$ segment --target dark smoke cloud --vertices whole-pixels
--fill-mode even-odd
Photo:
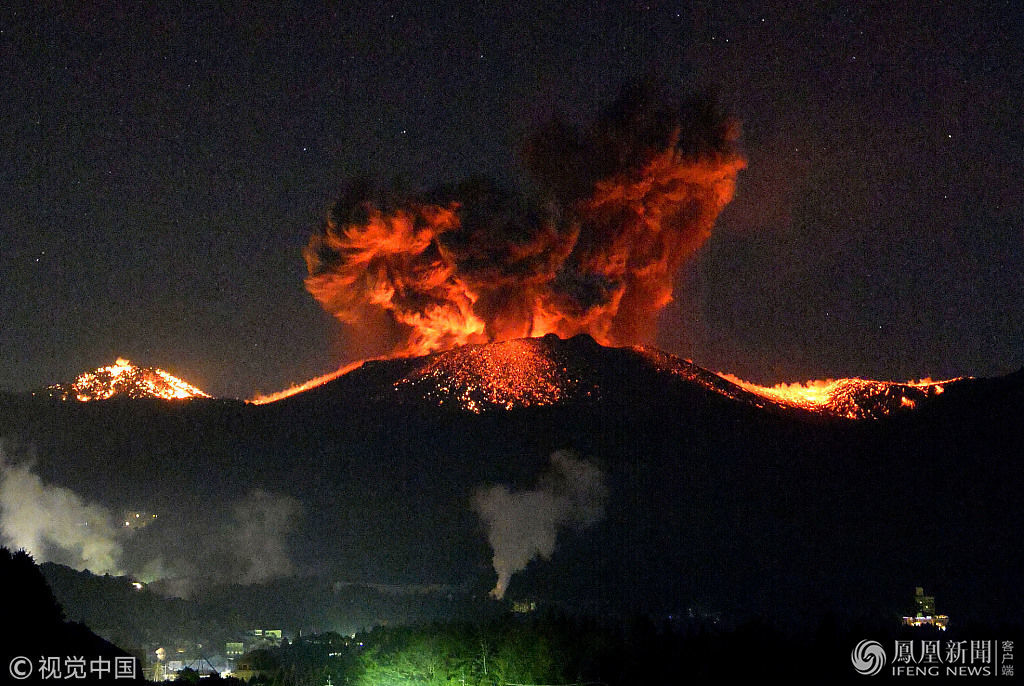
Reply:
[[[482,178],[413,195],[362,182],[351,183],[310,239],[305,251],[308,290],[332,315],[349,324],[378,323],[383,312],[398,354],[421,354],[455,345],[553,333],[565,336],[586,332],[604,344],[628,344],[650,339],[659,310],[671,300],[673,277],[684,260],[705,242],[721,209],[732,199],[737,174],[745,163],[737,148],[739,125],[706,96],[682,102],[650,81],[626,90],[588,127],[551,122],[527,138],[522,156],[537,188],[533,199],[513,197]]]
[[[503,598],[513,574],[524,569],[533,558],[549,559],[554,552],[559,531],[566,527],[584,527],[595,523],[603,517],[607,494],[603,474],[596,465],[578,457],[573,451],[557,451],[551,455],[551,468],[540,476],[536,487],[531,490],[513,492],[501,485],[480,488],[473,494],[472,507],[479,515],[486,528],[488,540],[493,550],[493,566],[499,578],[491,594],[498,599]]]

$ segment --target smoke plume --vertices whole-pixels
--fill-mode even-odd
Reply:
[[[738,123],[723,113],[710,98],[702,97],[683,103],[649,81],[627,90],[587,127],[551,122],[527,138],[522,157],[537,189],[533,199],[513,197],[481,178],[423,193],[403,194],[360,182],[352,182],[311,237],[304,253],[308,269],[307,288],[328,312],[344,322],[369,327],[377,335],[397,342],[393,355],[417,355],[458,345],[554,333],[564,337],[586,332],[605,345],[637,343],[652,337],[658,312],[672,299],[672,280],[680,265],[706,240],[720,211],[733,197],[736,175],[746,165],[737,148]]]
[[[40,562],[53,561],[98,574],[121,574],[120,561],[121,545],[113,514],[102,506],[85,502],[71,490],[46,484],[31,471],[31,464],[26,462],[15,464],[8,462],[4,453],[0,450],[0,534],[5,544],[14,549],[24,548]]]
[[[231,570],[239,583],[259,583],[275,578],[292,574],[295,570],[287,552],[286,539],[295,526],[300,509],[298,501],[289,496],[272,494],[258,489],[249,493],[245,498],[232,506],[232,527],[224,542],[232,560]]]
[[[261,583],[296,571],[287,551],[287,541],[302,511],[299,502],[289,496],[254,490],[237,500],[181,516],[176,512],[166,512],[143,529],[125,527],[112,509],[87,501],[70,489],[45,483],[32,470],[32,460],[10,461],[0,446],[0,543],[14,549],[25,548],[38,562],[53,562],[100,574],[126,575],[149,582],[162,581],[178,595],[186,595],[196,584]]]
[[[586,527],[602,519],[607,495],[602,473],[596,465],[578,457],[573,451],[557,451],[551,455],[551,468],[542,474],[534,490],[511,492],[507,487],[500,485],[478,488],[473,497],[472,507],[479,515],[486,529],[488,540],[493,551],[493,566],[499,578],[490,595],[500,600],[504,596],[512,575],[521,570],[534,558],[549,559],[554,551],[559,530],[568,527]]]

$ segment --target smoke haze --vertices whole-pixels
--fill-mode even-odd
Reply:
[[[32,470],[31,460],[13,461],[0,448],[0,542],[13,549],[25,548],[38,562],[53,562],[98,574],[126,575],[148,582],[163,581],[163,586],[175,595],[187,595],[197,584],[260,583],[296,572],[287,550],[287,542],[301,514],[301,504],[294,498],[257,489],[232,502],[194,512],[184,517],[169,511],[143,529],[126,528],[114,511],[100,504],[87,502],[71,489],[45,483]]]
[[[113,513],[102,506],[85,502],[71,490],[46,484],[31,471],[32,464],[28,461],[17,464],[8,461],[6,454],[0,448],[0,533],[5,544],[14,549],[23,548],[33,555],[37,561],[53,561],[98,574],[123,574],[120,565],[121,545]]]
[[[533,490],[512,492],[506,486],[498,485],[476,489],[471,504],[483,522],[493,554],[493,565],[499,579],[491,593],[497,599],[503,598],[513,574],[524,569],[533,558],[549,559],[554,552],[559,531],[566,527],[582,528],[596,523],[603,517],[607,494],[603,473],[592,462],[579,458],[573,451],[557,451],[551,455],[551,467],[538,478],[538,485]]]
[[[650,81],[628,89],[589,125],[581,127],[551,122],[527,138],[522,156],[536,187],[535,198],[513,197],[482,178],[418,194],[386,190],[365,182],[351,182],[310,239],[304,253],[308,268],[307,289],[329,313],[345,323],[361,326],[369,337],[395,342],[392,355],[419,355],[459,345],[554,333],[564,337],[586,332],[605,345],[640,343],[652,337],[658,312],[672,299],[672,279],[682,263],[706,240],[720,211],[732,199],[737,172],[746,165],[737,148],[739,125],[706,96],[683,102]]]

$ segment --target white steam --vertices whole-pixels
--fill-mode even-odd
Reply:
[[[121,548],[112,513],[102,506],[85,502],[75,493],[68,489],[46,484],[32,472],[30,463],[11,464],[0,451],[0,536],[5,544],[15,549],[23,548],[39,561],[51,561],[63,563],[81,570],[87,569],[97,574],[122,574],[119,564]]]
[[[233,532],[224,543],[228,548],[237,566],[238,580],[242,583],[259,583],[275,578],[292,574],[295,570],[286,550],[286,537],[292,530],[300,510],[298,501],[288,496],[277,495],[254,489],[245,499],[234,504],[232,511],[235,526]]]
[[[574,452],[562,450],[551,454],[551,468],[542,474],[533,490],[512,492],[503,485],[477,488],[471,503],[486,527],[488,540],[493,551],[493,566],[499,577],[491,595],[498,599],[503,598],[513,574],[523,569],[533,558],[549,559],[554,551],[559,530],[568,526],[581,528],[595,523],[602,518],[607,495],[602,472],[596,465],[577,456]]]
[[[147,582],[162,581],[190,589],[198,580],[205,584],[237,583],[251,584],[293,574],[296,570],[288,554],[287,543],[301,513],[299,501],[289,496],[254,490],[239,499],[183,516],[168,512],[143,529],[120,526],[122,519],[104,505],[88,502],[70,489],[46,483],[32,471],[33,460],[9,461],[0,444],[0,543],[10,548],[27,550],[38,562],[53,562],[98,574],[127,575]]]

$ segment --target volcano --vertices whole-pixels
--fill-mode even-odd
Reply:
[[[481,492],[540,493],[553,482],[556,497],[571,479],[551,480],[552,455],[569,450],[600,484],[604,505],[586,527],[560,526],[552,554],[533,559],[510,577],[506,597],[555,604],[571,611],[665,616],[705,608],[734,617],[761,617],[782,624],[822,615],[900,617],[909,587],[934,588],[950,617],[992,625],[1022,616],[1024,602],[1017,590],[1024,546],[1006,532],[1024,528],[1019,496],[1024,483],[1019,461],[1024,445],[1024,375],[906,384],[855,380],[825,383],[817,397],[791,396],[734,380],[650,347],[606,347],[583,334],[566,339],[550,336],[459,347],[421,357],[370,361],[306,391],[263,405],[235,401],[83,403],[36,397],[0,397],[0,429],[10,462],[16,446],[29,446],[34,457],[20,461],[21,479],[89,504],[90,518],[130,511],[159,513],[159,518],[140,531],[117,529],[118,566],[130,574],[155,569],[166,579],[195,579],[193,593],[245,599],[245,617],[275,625],[346,629],[422,617],[425,606],[444,613],[451,596],[485,604],[496,580],[489,538],[473,501]],[[254,566],[239,567],[239,550],[271,551],[286,587],[242,585]],[[341,595],[337,589],[382,588],[445,589],[392,596],[384,610]],[[46,559],[83,568],[45,529],[45,522],[80,521],[40,512],[36,537],[50,542]]]
[[[340,374],[321,377],[322,390],[315,391],[316,397],[353,393],[366,377],[389,385],[387,392],[370,391],[365,395],[377,402],[422,403],[476,413],[541,406],[600,402],[603,397],[624,397],[649,384],[679,389],[690,387],[747,405],[763,409],[845,419],[876,419],[893,413],[909,411],[941,395],[947,388],[969,379],[897,382],[849,378],[765,387],[750,383],[730,374],[711,372],[689,361],[648,346],[609,348],[600,345],[584,333],[565,340],[551,334],[541,337],[463,346],[420,357],[398,360],[373,361]],[[278,398],[256,399],[262,403]],[[303,393],[311,388],[297,387]]]

